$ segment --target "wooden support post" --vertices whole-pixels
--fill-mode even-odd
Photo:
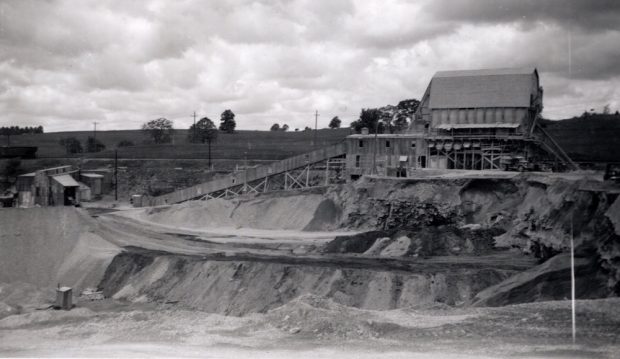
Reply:
[[[325,186],[328,186],[329,184],[329,159],[327,159],[326,164],[325,181]]]
[[[310,170],[310,166],[309,164],[306,168],[306,188],[309,187],[309,180]]]
[[[284,190],[288,190],[288,172],[284,172]]]

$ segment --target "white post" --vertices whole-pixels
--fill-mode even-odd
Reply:
[[[575,292],[575,277],[574,254],[574,246],[573,223],[573,216],[571,213],[571,290],[572,312],[572,341],[574,345],[576,341],[576,313]]]

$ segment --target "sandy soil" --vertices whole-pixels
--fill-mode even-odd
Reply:
[[[438,307],[424,310],[371,311],[344,307],[322,298],[303,296],[294,301],[264,314],[235,317],[184,310],[173,305],[131,304],[114,302],[110,300],[86,303],[71,311],[39,311],[7,317],[0,321],[0,356],[137,356],[285,358],[293,355],[300,358],[371,358],[379,356],[389,358],[614,358],[620,350],[620,299],[578,301],[578,333],[576,346],[571,343],[570,326],[570,303],[566,301],[511,306],[500,308],[479,308],[459,309]]]

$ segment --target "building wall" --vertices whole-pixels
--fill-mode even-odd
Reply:
[[[426,156],[426,142],[421,138],[411,138],[394,136],[390,137],[384,135],[375,139],[373,135],[368,135],[367,137],[355,136],[347,138],[347,149],[346,164],[349,175],[358,175],[371,174],[373,169],[373,162],[377,168],[378,174],[383,175],[388,175],[399,168],[412,169],[420,168],[419,156]],[[407,161],[401,162],[401,156],[407,156]],[[423,163],[426,164],[425,158]]]
[[[471,125],[480,124],[491,124],[495,123],[504,124],[519,124],[524,130],[530,122],[528,108],[480,108],[476,109],[472,108],[470,109],[436,109],[430,110],[431,116],[431,129],[440,125],[447,124],[467,124]]]

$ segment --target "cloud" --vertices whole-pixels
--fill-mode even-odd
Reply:
[[[617,29],[620,15],[620,2],[613,0],[521,0],[517,1],[511,0],[438,0],[426,3],[425,9],[438,19],[450,20],[459,22],[478,23],[482,22],[499,23],[520,22],[532,27],[537,22],[557,24],[568,28],[573,27],[583,31],[594,32]]]
[[[403,99],[421,97],[435,70],[493,67],[538,66],[545,89],[545,114],[554,119],[581,113],[584,108],[609,104],[616,110],[620,77],[620,33],[617,28],[620,7],[614,1],[504,0],[429,0],[417,1],[319,0],[143,1],[96,0],[72,1],[6,0],[0,3],[0,124],[43,125],[49,130],[88,130],[96,119],[101,129],[138,128],[144,121],[163,116],[173,120],[177,128],[188,127],[193,111],[216,120],[226,108],[235,111],[239,128],[268,129],[273,122],[287,123],[293,128],[313,127],[315,110],[320,111],[319,126],[325,126],[336,114],[347,124],[359,116],[359,109],[394,104]]]

